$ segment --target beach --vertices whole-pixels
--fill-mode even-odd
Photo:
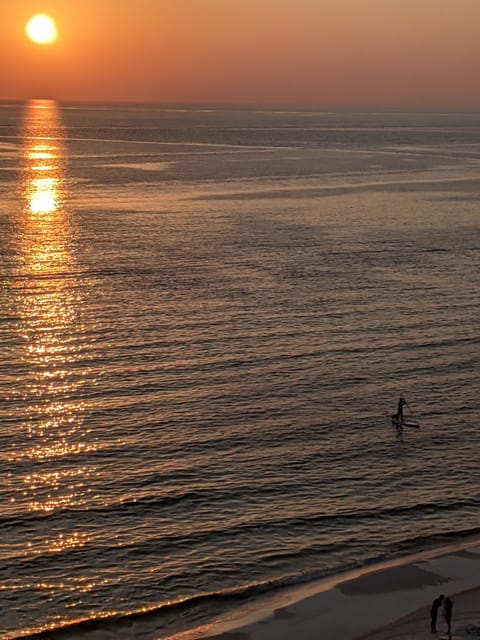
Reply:
[[[452,639],[480,638],[480,589],[476,588],[454,596],[455,620],[452,630]],[[384,628],[363,636],[360,640],[419,640],[432,636],[427,629],[427,625],[429,613],[429,607],[425,607],[402,619]],[[442,619],[438,624],[438,632],[433,637],[447,638],[448,636],[445,632],[445,624]]]
[[[436,635],[430,632],[430,604],[441,592],[453,600],[452,638],[465,640],[480,637],[480,546],[447,551],[445,555],[417,554],[410,558],[368,569],[353,578],[346,576],[332,589],[328,581],[324,581],[325,590],[305,599],[276,607],[269,614],[244,610],[245,620],[251,615],[251,622],[236,627],[234,620],[223,620],[209,628],[196,633],[195,637],[208,637],[217,640],[316,640],[422,640],[426,638],[447,638],[445,622],[439,610]],[[285,600],[301,597],[301,590],[281,595]]]

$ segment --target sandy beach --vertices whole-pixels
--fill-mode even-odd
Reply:
[[[445,622],[439,612],[436,635],[430,632],[430,604],[441,592],[454,601],[452,631],[452,640],[480,638],[480,547],[477,542],[431,551],[360,570],[311,585],[300,587],[280,594],[270,602],[271,609],[249,606],[231,616],[182,637],[222,640],[419,640],[430,638],[447,638]],[[315,595],[307,596],[307,589],[318,588]]]
[[[440,614],[437,623],[437,634],[431,634],[428,629],[429,611],[430,607],[425,607],[381,629],[362,636],[357,640],[420,640],[424,638],[449,638],[445,631],[445,623]],[[476,588],[454,596],[454,622],[452,626],[452,640],[480,638],[480,588]]]

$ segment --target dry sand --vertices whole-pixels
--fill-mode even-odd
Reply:
[[[440,614],[437,620],[437,634],[431,634],[429,628],[429,607],[425,607],[384,628],[362,636],[359,640],[415,640],[448,638],[446,631],[446,624]],[[451,640],[468,639],[480,639],[480,587],[457,595],[452,598],[454,602],[452,632]]]

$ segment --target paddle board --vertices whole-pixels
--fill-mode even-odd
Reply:
[[[420,428],[420,425],[416,422],[409,420],[404,420],[400,422],[399,426],[403,428],[403,427],[416,428]],[[397,426],[398,424],[395,418],[393,417],[391,418],[392,424],[393,426]]]

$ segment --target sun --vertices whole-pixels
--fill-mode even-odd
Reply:
[[[25,27],[25,31],[29,39],[38,44],[46,45],[47,44],[51,44],[57,40],[57,28],[53,19],[49,16],[45,14],[37,14],[28,21]]]

